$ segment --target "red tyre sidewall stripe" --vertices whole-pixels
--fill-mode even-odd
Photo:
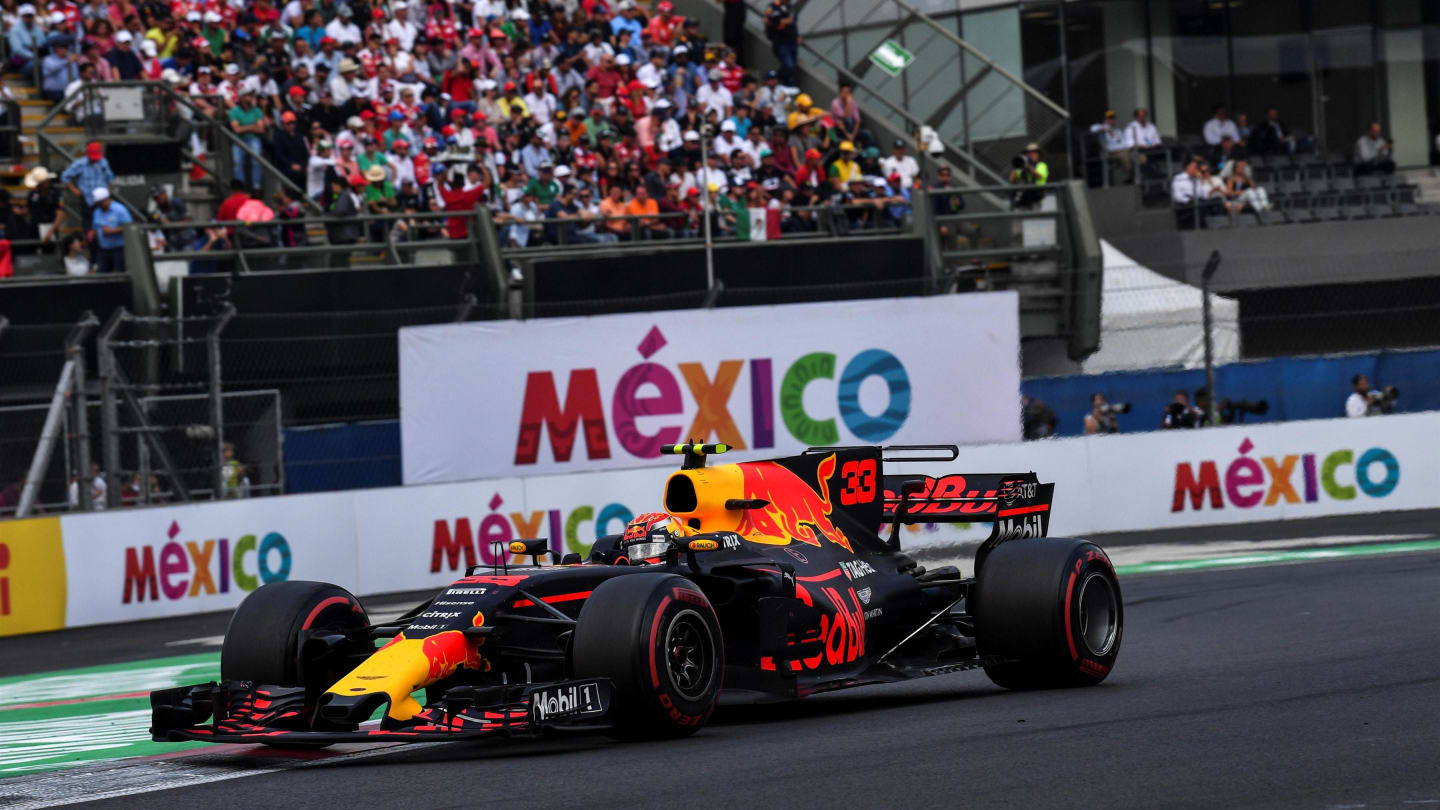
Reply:
[[[304,621],[301,628],[303,630],[310,629],[313,623],[326,608],[339,604],[351,605],[351,599],[341,596],[334,596],[323,600],[315,606]]]
[[[660,680],[658,676],[657,645],[658,631],[664,612],[671,601],[671,597],[666,595],[661,600],[653,617],[648,650],[650,671],[653,686],[658,689],[660,685]]]
[[[1079,657],[1075,643],[1071,613],[1072,597],[1076,580],[1079,572],[1071,571],[1067,584],[1064,606],[1064,624],[1065,636],[1072,660],[1078,661]]]

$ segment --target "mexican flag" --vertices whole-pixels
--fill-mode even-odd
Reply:
[[[767,207],[765,208],[748,208],[750,222],[749,233],[749,241],[766,241],[780,238],[780,210]]]

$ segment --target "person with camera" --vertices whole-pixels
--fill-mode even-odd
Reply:
[[[1092,410],[1084,416],[1085,433],[1090,434],[1119,433],[1120,429],[1115,415],[1129,412],[1131,404],[1123,402],[1111,404],[1107,402],[1103,394],[1097,392],[1092,394]]]
[[[1009,180],[1012,185],[1024,186],[1028,185],[1039,186],[1044,185],[1048,182],[1049,166],[1043,159],[1039,143],[1031,142],[1026,147],[1023,153],[1013,159]],[[1040,190],[1020,190],[1012,194],[1012,208],[1025,209],[1033,208],[1040,203],[1044,196]]]
[[[1346,400],[1345,411],[1347,417],[1358,417],[1389,414],[1393,412],[1395,403],[1399,396],[1398,388],[1389,385],[1382,390],[1371,389],[1367,375],[1357,374],[1352,379],[1353,391]]]
[[[1174,400],[1166,406],[1162,414],[1160,429],[1171,429],[1194,428],[1204,424],[1204,411],[1191,405],[1188,393],[1182,389],[1175,392]]]

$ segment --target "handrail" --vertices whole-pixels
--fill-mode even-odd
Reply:
[[[1003,76],[1018,86],[1028,95],[1034,98],[1065,119],[1071,118],[1069,112],[1015,75],[992,60],[985,54],[949,30],[935,22],[931,17],[903,0],[890,0],[906,10],[916,19],[923,21],[926,25],[986,64],[987,67]]]
[[[167,82],[141,81],[119,81],[115,82],[93,82],[78,87],[53,106],[35,127],[37,138],[43,139],[47,146],[55,150],[69,162],[75,158],[43,131],[76,95],[97,93],[107,89],[136,87],[160,91],[161,96],[190,110],[198,119],[198,123],[209,124],[230,141],[231,146],[237,145],[251,157],[256,160],[263,170],[271,174],[312,210],[320,211],[319,206],[299,187],[263,156],[252,149],[243,140],[230,131],[226,124],[204,112],[186,96],[178,93]],[[144,216],[127,202],[127,207],[138,216]]]
[[[1004,183],[1006,179],[986,165],[967,148],[963,148],[950,142],[937,130],[936,133],[947,150],[954,152],[966,160],[970,167],[972,176],[978,172],[993,182]],[[868,86],[846,66],[839,64],[832,59],[802,40],[800,47],[824,63],[839,75],[868,91]],[[869,90],[869,95],[875,98],[911,125],[913,134],[919,127],[928,125],[903,108],[881,94]],[[862,110],[866,105],[857,101]]]

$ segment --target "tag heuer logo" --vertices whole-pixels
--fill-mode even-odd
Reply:
[[[856,592],[860,600],[863,604],[868,605],[870,602],[873,588],[863,588]]]

